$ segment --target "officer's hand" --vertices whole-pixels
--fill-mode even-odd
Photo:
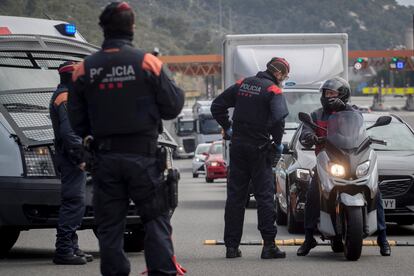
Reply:
[[[223,138],[225,140],[231,140],[233,132],[231,126],[229,129],[225,130],[224,129]]]
[[[330,98],[328,101],[328,103],[330,110],[335,111],[340,111],[345,109],[346,105],[341,99],[337,98]]]
[[[83,171],[87,170],[86,169],[86,164],[87,163],[83,162],[82,163],[78,165],[79,169],[81,169]]]
[[[318,139],[318,135],[317,137],[314,133],[306,133],[308,134],[304,135],[303,139],[300,141],[306,146],[311,146],[317,143]]]

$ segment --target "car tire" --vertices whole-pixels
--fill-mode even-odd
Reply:
[[[21,231],[14,227],[1,227],[0,225],[0,258],[2,258],[6,257],[9,252],[16,242],[19,236],[20,232]]]
[[[125,232],[124,237],[124,251],[127,252],[140,252],[144,250],[144,247],[145,233],[144,229],[139,228],[135,228],[130,231]]]
[[[277,225],[283,226],[287,224],[287,216],[284,212],[281,207],[278,199],[276,195],[275,196],[276,214],[276,221]]]
[[[198,174],[197,173],[193,173],[193,178],[198,178]]]
[[[213,183],[214,181],[214,179],[210,178],[208,178],[207,175],[205,179],[207,183]]]

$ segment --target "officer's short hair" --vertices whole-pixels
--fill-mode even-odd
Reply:
[[[124,2],[113,2],[106,6],[99,18],[99,25],[103,28],[104,32],[115,33],[130,33],[133,25],[135,22],[135,16],[134,12],[128,3]]]

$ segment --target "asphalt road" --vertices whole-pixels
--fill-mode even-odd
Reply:
[[[203,178],[193,179],[190,173],[190,160],[180,160],[175,163],[182,170],[182,179],[180,183],[180,204],[172,219],[174,230],[173,238],[178,259],[188,270],[188,275],[323,275],[361,275],[369,273],[371,275],[411,275],[414,270],[413,258],[414,252],[414,247],[393,247],[392,257],[381,257],[377,247],[364,247],[361,259],[357,262],[346,262],[342,254],[335,254],[326,246],[317,248],[307,257],[296,257],[297,246],[282,247],[287,253],[287,258],[283,260],[263,260],[259,258],[261,246],[242,246],[243,258],[228,260],[224,258],[224,246],[207,246],[202,244],[205,239],[222,239],[224,223],[225,181],[217,181],[211,184],[206,184]],[[0,276],[10,275],[15,276],[31,275],[99,275],[99,255],[97,241],[91,230],[80,231],[80,243],[82,248],[95,256],[96,260],[84,266],[54,266],[51,261],[54,252],[55,230],[32,230],[22,233],[8,259],[0,260]],[[260,235],[256,228],[256,209],[246,209],[245,224],[243,240],[249,241],[260,240]],[[389,238],[414,243],[414,227],[399,227],[395,225],[389,225]],[[132,275],[138,275],[145,270],[144,257],[142,253],[129,254],[132,265]],[[286,227],[279,227],[279,233],[277,238],[283,239],[302,238],[301,235],[291,235],[287,233]]]
[[[322,246],[313,250],[308,257],[296,257],[297,246],[286,246],[282,247],[287,253],[287,258],[282,260],[263,260],[259,259],[261,246],[241,246],[244,257],[232,260],[224,259],[225,246],[207,246],[202,244],[205,239],[222,240],[224,224],[225,180],[207,184],[203,178],[193,179],[190,172],[191,160],[179,160],[174,164],[181,169],[182,178],[179,191],[180,203],[172,219],[174,230],[173,239],[178,260],[188,271],[188,275],[345,275],[413,275],[414,267],[414,247],[393,247],[392,257],[381,257],[377,247],[364,247],[361,259],[356,262],[345,262],[343,255],[332,253],[330,247]],[[79,231],[81,247],[95,256],[95,261],[84,266],[56,266],[52,263],[56,230],[50,230],[34,230],[23,232],[8,258],[0,261],[0,275],[22,276],[27,275],[33,276],[40,275],[99,275],[99,252],[97,242],[92,230]],[[255,241],[260,240],[255,209],[246,209],[243,241]],[[400,226],[389,224],[388,229],[389,239],[414,243],[414,226]],[[143,253],[129,254],[132,266],[132,275],[138,275],[146,269]],[[285,227],[279,227],[278,239],[304,238],[300,235],[289,235]],[[407,113],[401,112],[402,116],[414,127],[414,113]]]

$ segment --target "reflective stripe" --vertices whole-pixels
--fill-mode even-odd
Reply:
[[[271,92],[277,95],[282,94],[282,89],[275,85],[272,85],[268,87],[267,90],[269,92]]]

